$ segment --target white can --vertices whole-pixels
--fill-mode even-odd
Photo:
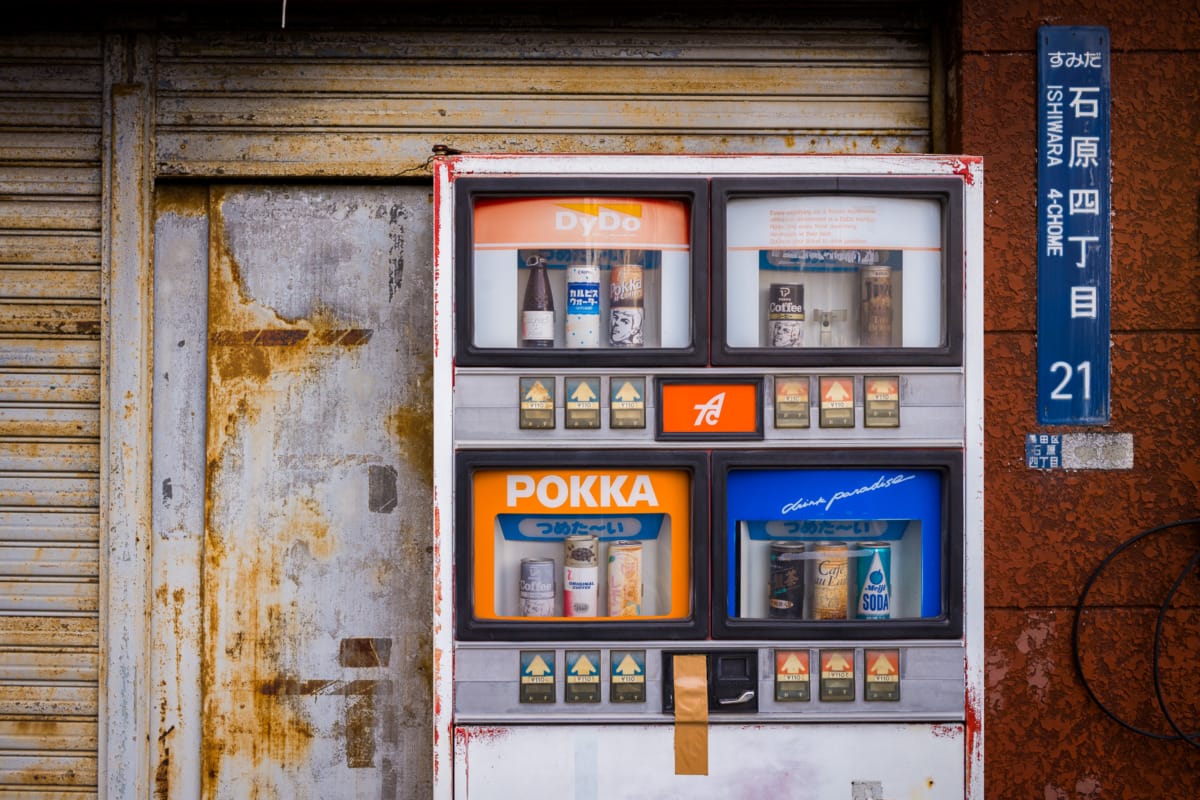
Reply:
[[[586,535],[569,535],[565,541],[564,596],[564,615],[571,617],[593,617],[597,615],[599,566],[598,561],[598,537]]]

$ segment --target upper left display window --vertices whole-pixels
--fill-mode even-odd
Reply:
[[[699,365],[707,360],[707,185],[703,180],[624,178],[463,178],[455,181],[456,363],[467,366],[520,365]]]

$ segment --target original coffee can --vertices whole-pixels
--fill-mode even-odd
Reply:
[[[892,345],[892,269],[887,266],[871,266],[860,268],[861,294],[860,331],[860,345],[866,347],[887,347]]]
[[[598,348],[600,343],[600,268],[596,265],[586,264],[584,265],[572,265],[567,268],[567,306],[565,326],[565,343],[567,348]]]
[[[771,347],[803,347],[803,328],[805,316],[804,307],[804,284],[785,284],[773,283],[769,286],[767,316]]]
[[[568,535],[565,541],[564,593],[564,615],[570,617],[593,617],[597,615],[598,597],[598,537],[588,534]]]
[[[855,585],[855,616],[860,619],[885,620],[891,617],[891,593],[892,589],[891,546],[886,542],[866,542],[858,545],[854,554],[856,578]]]
[[[848,546],[843,542],[819,542],[814,545],[813,551],[816,557],[810,559],[812,566],[808,589],[809,618],[817,620],[833,620],[846,619],[848,614]]]
[[[608,611],[610,616],[620,617],[627,616],[640,616],[642,609],[643,590],[642,579],[642,543],[634,541],[617,541],[610,544],[608,550]]]
[[[768,618],[802,619],[805,590],[804,559],[806,548],[804,542],[771,542],[769,553],[769,579]]]
[[[609,339],[613,347],[639,347],[644,345],[644,270],[640,264],[619,264],[612,267],[610,279]]]
[[[554,560],[549,558],[523,558],[520,563],[519,598],[519,615],[530,617],[554,616],[556,589],[555,573],[556,567]]]

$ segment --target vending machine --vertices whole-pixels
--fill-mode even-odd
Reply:
[[[438,798],[700,798],[775,797],[850,800],[982,797],[982,434],[982,162],[974,157],[461,155],[435,161],[435,418],[434,775]]]

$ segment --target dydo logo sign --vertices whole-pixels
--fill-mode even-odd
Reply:
[[[577,231],[586,236],[595,233],[604,233],[631,234],[639,232],[642,227],[643,209],[641,203],[564,203],[555,205],[554,224],[555,229],[561,231]]]

